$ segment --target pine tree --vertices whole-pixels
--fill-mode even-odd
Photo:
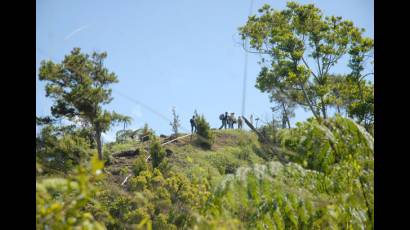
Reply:
[[[180,122],[179,115],[176,114],[176,111],[174,106],[172,109],[173,119],[171,123],[170,121],[170,124],[172,128],[172,130],[175,136],[179,135],[178,134],[178,130],[181,125]]]

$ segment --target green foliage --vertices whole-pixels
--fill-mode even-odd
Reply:
[[[170,121],[170,124],[172,128],[172,130],[175,136],[179,135],[178,134],[178,130],[180,126],[181,126],[179,117],[176,113],[175,107],[173,107],[172,110],[173,119],[171,123]]]
[[[139,175],[139,173],[148,169],[148,166],[144,155],[141,155],[137,157],[137,158],[134,162],[133,167],[132,165],[132,170],[134,174],[135,175]]]
[[[220,174],[223,174],[234,173],[239,166],[241,165],[241,161],[233,156],[232,154],[226,153],[212,153],[207,156],[209,161],[213,166],[217,168]]]
[[[43,117],[37,117],[36,115],[36,125],[50,125],[54,123],[55,122],[55,118],[54,120],[53,118],[49,116]]]
[[[262,163],[263,159],[259,155],[259,144],[256,135],[250,132],[235,130],[218,130],[214,133],[216,142],[214,143],[215,150],[211,151],[196,147],[192,145],[188,145],[171,149],[175,152],[169,159],[170,171],[177,172],[181,172],[187,176],[192,181],[198,181],[198,183],[209,183],[210,187],[216,185],[225,173],[233,173],[238,167],[258,163]]]
[[[214,139],[214,138],[211,132],[209,123],[208,123],[203,115],[199,116],[196,116],[197,133],[197,141],[198,145],[206,149],[210,149],[212,146]]]
[[[100,105],[110,101],[110,90],[103,87],[104,76],[115,79],[95,61],[104,59],[104,53],[90,58],[75,50],[60,64],[42,63],[42,78],[49,80],[47,94],[56,99],[53,109],[55,115],[71,118],[77,125],[54,127],[54,118],[37,118],[36,123],[44,127],[36,140],[36,228],[41,229],[374,229],[374,163],[373,136],[366,131],[373,128],[373,85],[365,83],[361,74],[364,54],[372,47],[372,41],[361,37],[361,33],[350,23],[333,17],[323,19],[319,10],[310,5],[302,6],[289,2],[287,11],[273,12],[266,5],[260,10],[265,15],[250,18],[244,32],[251,36],[250,44],[259,49],[268,38],[275,42],[272,48],[274,59],[271,69],[265,69],[258,79],[259,88],[271,93],[276,102],[287,104],[283,110],[290,109],[294,101],[306,107],[306,96],[313,99],[315,113],[320,114],[326,106],[334,106],[343,110],[358,122],[340,116],[324,119],[310,119],[290,129],[278,129],[276,124],[264,125],[258,129],[267,139],[267,143],[260,143],[254,133],[237,130],[219,130],[212,132],[204,116],[197,116],[197,145],[175,143],[167,145],[173,152],[166,158],[164,149],[147,124],[143,129],[119,131],[117,142],[106,144],[104,154],[111,163],[103,170],[104,162],[97,159],[92,136],[100,130],[107,130],[113,120],[120,121],[124,116],[100,110]],[[324,66],[329,64],[326,58],[350,52],[352,73],[346,76],[321,74],[322,79],[316,79],[309,83],[309,70],[305,67],[291,64],[288,59],[301,59],[305,51],[298,41],[298,36],[304,34],[316,49],[311,54],[314,59],[320,57]],[[272,161],[272,157],[264,153],[268,145],[290,154],[286,162]],[[112,158],[111,153],[138,148],[140,154],[134,158]],[[129,140],[134,135],[142,136],[149,135],[149,151],[151,163],[147,162],[147,154],[142,150],[147,144]],[[86,76],[73,72],[72,68],[87,64],[81,70]],[[88,106],[94,101],[98,112],[90,111]],[[88,99],[80,97],[79,92],[92,95]],[[335,24],[333,29],[327,28],[330,22]],[[101,87],[94,88],[96,81]],[[297,88],[308,86],[305,90]],[[275,86],[275,91],[269,88]]]
[[[236,147],[227,147],[220,151],[209,153],[205,157],[205,158],[209,164],[218,169],[220,174],[230,174],[235,173],[236,169],[241,166],[250,165],[262,162],[261,158],[259,158],[252,147],[247,145],[248,146],[243,146],[238,148]]]
[[[127,196],[105,192],[101,198],[112,216],[114,217],[114,222],[111,223],[110,227],[115,228],[123,228],[127,226],[132,226],[138,223],[142,223],[145,219],[152,224],[154,229],[167,229],[188,228],[191,224],[194,211],[203,205],[209,194],[204,184],[192,183],[183,175],[179,173],[170,173],[168,177],[164,178],[163,174],[157,169],[152,170],[147,169],[132,177],[129,181],[127,188],[130,191],[134,192],[132,196]]]
[[[119,143],[113,142],[111,143],[107,143],[104,147],[104,153],[105,151],[107,155],[109,155],[120,152],[125,151],[134,150],[142,147],[141,143],[134,141],[128,140],[130,141],[126,141]]]
[[[267,65],[262,68],[256,86],[263,92],[271,93],[272,99],[280,104],[289,105],[296,104],[310,110],[316,118],[327,118],[327,108],[333,104],[327,98],[332,92],[329,83],[333,77],[329,74],[333,66],[344,56],[350,55],[349,67],[353,70],[351,75],[358,79],[362,78],[361,72],[366,61],[364,57],[373,49],[373,40],[362,36],[363,30],[358,28],[350,21],[334,16],[323,16],[322,12],[312,4],[302,5],[295,2],[287,2],[287,8],[281,11],[273,10],[267,3],[259,10],[259,14],[249,17],[247,23],[238,30],[244,41],[249,42],[250,48],[263,55],[262,63]]]
[[[36,229],[105,229],[104,224],[97,221],[93,214],[85,210],[90,203],[96,207],[99,206],[98,202],[92,199],[97,190],[90,182],[93,180],[100,180],[103,163],[98,161],[99,160],[95,157],[89,168],[77,167],[77,172],[68,178],[47,178],[36,181]]]
[[[121,176],[127,176],[128,175],[130,171],[129,168],[125,167],[124,167],[122,168],[121,168],[119,172]]]
[[[44,173],[59,171],[64,172],[68,172],[76,166],[87,162],[92,152],[90,148],[90,142],[85,138],[81,136],[81,131],[70,126],[62,127],[56,127],[52,125],[46,125],[41,131],[36,140],[36,155],[42,167]]]
[[[330,194],[324,190],[319,189],[328,181],[332,181],[334,184],[345,183],[336,176],[327,177],[323,174],[313,171],[306,170],[295,164],[283,165],[277,162],[271,162],[265,165],[255,165],[251,167],[239,168],[236,174],[228,176],[222,181],[210,198],[203,210],[203,215],[207,218],[198,223],[202,225],[211,222],[230,222],[235,220],[239,222],[235,229],[257,229],[261,228],[276,229],[344,229],[350,226],[354,229],[361,228],[371,229],[373,220],[366,216],[367,207],[360,190],[350,190],[346,187],[337,191],[333,189]],[[347,167],[340,173],[352,172]]]
[[[372,229],[374,220],[373,171],[373,137],[352,120],[337,116],[321,124],[312,119],[307,122],[298,124],[297,128],[289,130],[285,129],[279,131],[278,137],[284,148],[298,153],[292,160],[297,163],[284,164],[275,161],[263,164],[256,164],[246,167],[239,167],[234,175],[227,175],[219,184],[202,210],[202,218],[198,219],[197,226],[207,226],[211,228],[216,228],[212,223],[236,223],[234,229],[257,229],[261,228],[280,229]]]
[[[134,140],[134,139],[137,135],[137,133],[133,130],[119,130],[116,134],[116,142],[119,143],[123,143],[127,141],[128,140]]]
[[[296,128],[292,130],[282,130],[280,136],[281,146],[293,152],[299,153],[292,159],[305,167],[327,173],[332,170],[332,165],[340,162],[350,157],[356,158],[364,161],[373,158],[373,137],[360,126],[353,121],[339,116],[335,117],[325,121],[321,124],[317,121],[313,119],[304,123],[298,123]]]
[[[158,140],[156,139],[154,139],[150,146],[150,151],[152,166],[153,168],[157,168],[165,158],[165,151]]]
[[[172,146],[173,155],[166,159],[169,168],[161,167],[166,160],[158,161],[155,167],[146,162],[144,153],[131,161],[132,175],[123,187],[113,180],[112,175],[100,179],[97,175],[103,164],[95,158],[87,174],[71,174],[69,178],[37,178],[37,184],[47,187],[46,192],[39,185],[37,189],[37,225],[39,229],[45,226],[83,226],[89,224],[109,229],[316,229],[372,229],[374,218],[373,138],[363,127],[348,119],[337,116],[321,123],[313,119],[303,123],[298,123],[296,128],[272,130],[273,138],[282,148],[295,153],[287,164],[260,159],[256,152],[261,146],[257,141],[256,135],[244,131],[232,130],[215,132],[216,142],[214,151],[204,150],[193,145]],[[128,166],[120,168],[120,182],[130,173]],[[162,148],[157,140],[153,140],[151,150],[156,149],[160,153]],[[43,165],[38,160],[37,171],[42,171]],[[81,190],[85,195],[79,195]]]
[[[66,55],[63,61],[59,65],[50,61],[42,61],[39,72],[39,80],[48,82],[45,87],[46,91],[46,96],[52,98],[54,103],[51,109],[52,115],[56,117],[64,117],[74,121],[79,121],[91,125],[96,133],[96,138],[99,156],[102,159],[101,133],[107,131],[111,125],[117,122],[122,122],[129,123],[132,118],[113,112],[109,112],[102,109],[102,105],[112,102],[111,93],[111,89],[106,88],[111,84],[118,82],[117,76],[104,67],[103,62],[107,55],[106,53],[98,53],[94,52],[91,56],[87,54],[82,54],[80,48],[74,48],[69,55]]]

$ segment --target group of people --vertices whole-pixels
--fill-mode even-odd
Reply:
[[[238,123],[238,129],[242,129],[242,126],[243,122],[241,116],[238,116],[237,120],[234,113],[230,113],[228,116],[228,112],[225,112],[225,114],[221,114],[219,117],[220,121],[221,119],[222,124],[219,129],[225,128],[226,129],[228,125],[228,129],[234,129],[234,124]]]
[[[223,128],[228,129],[234,129],[234,124],[236,124],[237,122],[238,129],[242,129],[243,121],[240,115],[238,118],[236,118],[234,113],[233,112],[228,115],[228,112],[224,112],[226,113],[220,115],[219,118],[222,122],[222,125],[218,128],[221,129]],[[191,133],[196,133],[197,131],[196,117],[194,114],[190,120],[191,129]]]

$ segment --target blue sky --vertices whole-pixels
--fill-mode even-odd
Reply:
[[[116,73],[120,82],[112,85],[114,101],[105,108],[133,117],[133,122],[129,128],[141,128],[146,122],[159,134],[168,134],[172,131],[168,120],[172,120],[171,110],[174,105],[180,117],[183,129],[189,129],[189,120],[195,109],[206,117],[212,127],[220,127],[219,114],[225,111],[231,111],[240,114],[242,105],[242,93],[244,69],[244,52],[239,43],[237,28],[245,23],[248,15],[251,0],[144,0],[117,1],[89,0],[36,0],[36,116],[43,116],[49,114],[51,101],[45,97],[44,83],[38,81],[38,70],[41,60],[48,59],[59,63],[74,47],[80,47],[84,52],[105,51],[109,54],[105,64],[108,69]],[[296,1],[300,3],[313,3],[327,15],[341,16],[354,22],[358,27],[365,28],[365,35],[373,38],[374,12],[374,5],[372,0],[354,0],[336,1],[323,0],[319,1]],[[272,118],[268,94],[263,94],[254,87],[256,78],[260,68],[257,55],[249,54],[248,59],[245,114],[265,120]],[[268,1],[254,0],[252,12],[256,13],[258,8],[267,3],[276,9],[283,9],[287,2],[283,0]],[[298,109],[292,123],[304,120],[312,114]],[[350,71],[342,60],[332,71],[342,73]],[[105,141],[113,140],[116,131],[123,127],[119,126],[104,135]]]

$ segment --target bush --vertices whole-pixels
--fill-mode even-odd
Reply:
[[[161,163],[165,157],[165,151],[157,139],[154,139],[151,145],[150,146],[150,151],[152,166],[153,168],[157,168]]]
[[[198,145],[205,149],[211,149],[213,142],[214,138],[211,132],[209,123],[206,121],[203,115],[196,117],[197,133],[197,141]]]
[[[344,229],[346,225],[356,229],[372,229],[372,218],[366,216],[367,206],[363,198],[360,186],[351,188],[347,185],[354,183],[339,178],[340,176],[352,173],[351,166],[337,168],[335,174],[329,177],[322,173],[304,169],[297,164],[291,163],[285,166],[278,162],[272,162],[262,165],[255,165],[251,167],[242,167],[238,169],[235,175],[229,175],[225,177],[212,195],[203,209],[203,216],[208,217],[197,224],[201,226],[216,222],[228,222],[234,220],[241,220],[234,229]],[[365,191],[371,202],[371,191]],[[333,190],[332,186],[337,186],[339,190]],[[357,174],[352,176],[357,178]]]
[[[101,180],[101,171],[103,164],[95,156],[95,160],[91,161],[91,167],[86,167],[78,166],[76,172],[71,176],[67,178],[46,178],[36,181],[36,229],[43,229],[105,229],[104,224],[96,220],[94,213],[89,212],[90,206],[94,207],[94,212],[105,213],[99,208],[99,204],[93,198],[99,189],[93,186],[93,182]]]
[[[134,174],[135,175],[139,175],[140,172],[146,170],[147,170],[148,167],[146,162],[145,157],[144,155],[140,155],[140,157],[139,155],[135,161],[134,162],[134,166],[133,164],[132,170]]]
[[[222,174],[234,173],[236,169],[240,166],[242,162],[230,151],[229,150],[225,150],[225,152],[210,153],[207,157],[208,160],[210,164],[211,164],[218,169],[219,173]]]
[[[36,139],[36,156],[42,166],[45,173],[57,171],[67,172],[74,168],[74,167],[87,162],[91,155],[92,151],[88,140],[76,134],[77,130],[72,130],[71,127],[55,127],[50,125],[43,128],[40,134]]]
[[[298,123],[296,128],[292,130],[281,130],[280,137],[281,146],[297,154],[291,159],[307,168],[316,170],[327,173],[331,173],[333,165],[350,158],[359,159],[365,160],[373,158],[373,137],[362,127],[352,120],[338,116],[336,116],[321,123],[316,120],[309,120],[308,122]]]

